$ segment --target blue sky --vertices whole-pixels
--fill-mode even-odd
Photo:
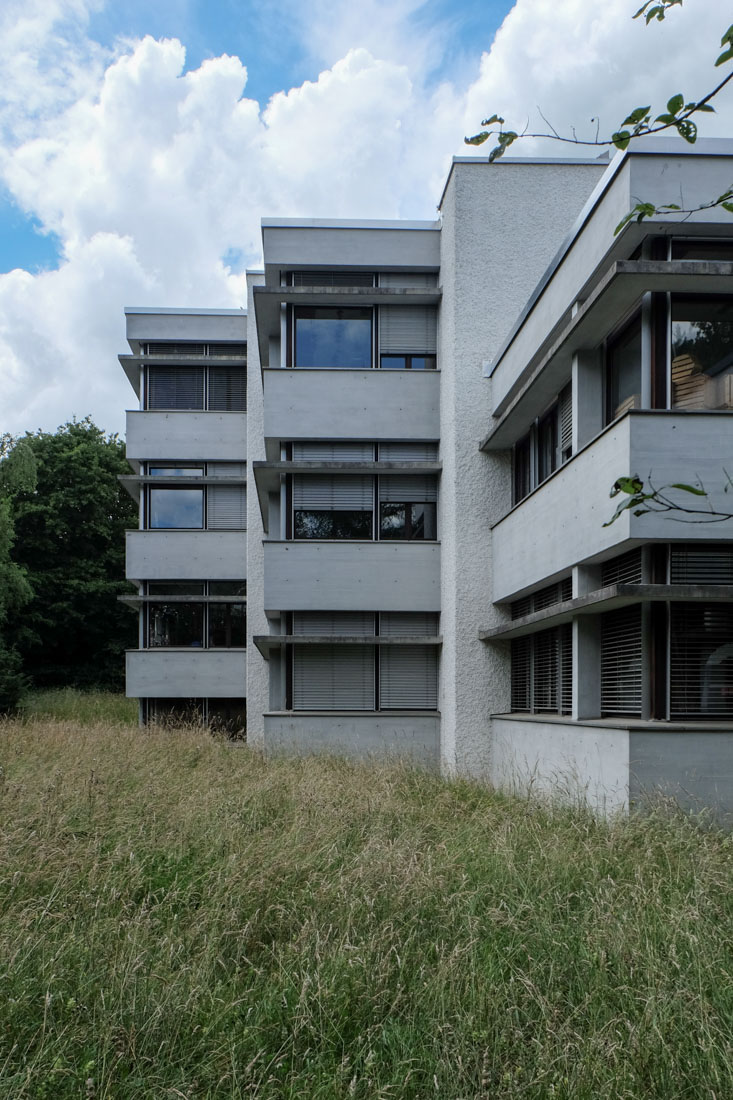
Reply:
[[[105,3],[88,17],[87,32],[89,38],[112,52],[121,41],[144,38],[178,38],[186,48],[185,72],[197,69],[203,61],[229,53],[240,57],[248,71],[246,94],[264,107],[274,93],[315,80],[325,64],[336,60],[310,47],[294,14],[304,8],[297,0],[166,0],[152,5],[148,0],[117,0]],[[441,47],[425,75],[430,85],[457,78],[469,67],[475,68],[482,52],[490,47],[494,34],[513,4],[511,0],[429,0],[405,19],[406,26],[420,30],[441,28]],[[34,215],[27,215],[6,187],[0,190],[0,273],[18,267],[34,272],[58,266],[63,242]],[[346,7],[353,0],[339,0]]]

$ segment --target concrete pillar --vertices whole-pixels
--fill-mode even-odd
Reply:
[[[599,433],[603,427],[604,392],[602,363],[600,349],[590,351],[580,351],[573,356],[572,377],[573,407],[573,450],[574,454]]]

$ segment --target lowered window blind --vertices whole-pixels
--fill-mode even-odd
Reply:
[[[379,501],[388,503],[397,502],[437,502],[437,480],[434,475],[381,475],[379,479]]]
[[[641,718],[643,698],[643,670],[641,605],[606,613],[601,616],[601,715],[626,715]]]
[[[202,343],[172,342],[148,342],[144,347],[144,354],[149,355],[201,356],[206,355],[206,345]]]
[[[373,509],[374,485],[374,478],[369,476],[333,475],[293,475],[293,508],[300,509],[339,511],[368,511]]]
[[[232,462],[224,463],[210,463],[207,464],[207,473],[209,476],[222,477],[246,477],[246,463],[236,463]]]
[[[603,587],[617,583],[642,583],[642,557],[641,548],[637,548],[603,563],[601,571],[601,583]]]
[[[528,637],[513,640],[511,650],[511,710],[538,713],[571,714],[572,710],[572,685],[573,675],[572,652],[572,624],[564,624],[559,627],[543,631]]]
[[[294,645],[293,650],[293,710],[373,710],[375,705],[375,647],[367,645],[337,646],[306,646]]]
[[[391,636],[438,636],[438,614],[430,612],[381,612],[380,617],[380,635]]]
[[[382,646],[379,651],[380,669],[380,709],[437,709],[437,682],[438,656],[434,647],[424,646]]]
[[[533,711],[540,713],[544,712],[557,713],[558,709],[558,644],[557,633],[554,629],[539,633],[533,637]]]
[[[733,584],[733,549],[725,546],[705,547],[697,547],[693,545],[672,545],[671,550],[671,572],[670,579],[672,584]]]
[[[512,602],[510,606],[513,620],[521,618],[534,612],[548,608],[556,604],[570,600],[572,596],[572,578],[568,576],[560,581],[538,590],[534,593]]]
[[[293,461],[374,461],[374,444],[366,442],[351,442],[309,441],[307,442],[293,442],[292,447]]]
[[[233,357],[242,358],[246,357],[247,351],[247,347],[246,343],[213,343],[208,345],[208,353],[210,356],[223,357]]]
[[[221,486],[209,485],[207,493],[207,526],[211,529],[246,529],[246,492],[243,486]]]
[[[204,408],[204,370],[193,368],[161,367],[148,366],[147,370],[148,384],[148,392],[147,409],[200,410]]]
[[[573,429],[572,410],[572,387],[569,385],[564,388],[559,397],[559,419],[561,460],[565,461],[572,455],[572,433]]]
[[[378,275],[379,287],[396,288],[406,287],[411,288],[432,288],[437,286],[437,273],[419,272],[383,272]]]
[[[375,614],[371,612],[293,612],[293,635],[362,635],[366,637],[373,637],[375,633]]]
[[[733,718],[733,608],[725,604],[672,604],[670,634],[670,719]]]
[[[531,708],[531,660],[532,640],[530,636],[512,640],[511,645],[511,712],[529,712]]]
[[[291,286],[355,286],[370,287],[374,285],[374,277],[373,273],[340,271],[295,271],[291,273]]]
[[[420,442],[400,443],[388,442],[379,444],[378,451],[380,461],[424,461],[433,462],[437,460],[438,454],[438,442]]]
[[[208,408],[213,411],[246,411],[246,372],[240,369],[232,369],[220,367],[209,367],[209,393]]]
[[[572,693],[573,671],[572,642],[572,624],[568,623],[558,627],[560,671],[559,680],[559,712],[563,715],[570,715],[572,711]]]
[[[381,306],[379,312],[379,327],[380,353],[385,354],[393,353],[398,354],[416,353],[435,354],[437,341],[437,312],[434,306]]]

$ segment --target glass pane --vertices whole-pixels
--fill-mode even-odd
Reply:
[[[513,476],[514,500],[515,504],[528,495],[531,489],[530,437],[526,436],[515,445],[513,459]]]
[[[406,536],[406,505],[402,503],[380,503],[380,539],[385,540],[404,540]]]
[[[203,490],[195,488],[185,489],[150,488],[150,505],[149,528],[153,529],[168,528],[182,528],[199,529],[203,528]]]
[[[355,369],[372,368],[372,311],[368,309],[309,309],[303,307],[295,310],[295,366],[302,368],[338,368]]]
[[[174,582],[166,581],[164,582],[148,582],[147,590],[147,594],[153,596],[173,596],[204,595],[204,582]]]
[[[295,510],[294,515],[294,538],[299,539],[353,539],[370,540],[372,536],[372,511],[329,511]]]
[[[672,241],[672,259],[692,260],[733,261],[733,242],[723,239],[717,241],[697,241],[693,239],[680,239]]]
[[[238,699],[210,699],[208,706],[209,727],[212,732],[224,735],[233,740],[246,740],[246,699],[240,698]]]
[[[244,604],[210,604],[208,609],[209,623],[209,639],[208,643],[210,647],[246,647],[246,608]]]
[[[631,408],[639,408],[641,404],[641,324],[639,318],[615,341],[609,345],[607,368],[608,400],[607,418],[609,422]]]
[[[209,581],[209,594],[212,596],[233,596],[246,597],[246,580],[238,581]]]
[[[154,466],[150,466],[148,470],[149,476],[172,477],[194,477],[203,476],[204,472],[203,467]]]
[[[174,699],[148,699],[148,720],[167,727],[174,728],[179,726],[202,725],[203,719],[204,699]]]
[[[176,603],[174,604],[150,604],[148,611],[149,632],[148,643],[150,647],[203,647],[203,604]]]
[[[385,355],[381,357],[381,369],[406,369],[407,362],[405,356]]]
[[[429,502],[415,503],[411,505],[411,526],[410,539],[435,540],[437,536],[436,513],[436,504]]]
[[[672,349],[671,353],[672,407],[684,409],[733,409],[733,386],[731,380],[733,369],[733,298],[725,297],[711,298],[672,296]]]
[[[436,369],[436,356],[411,356],[411,369],[416,370]]]
[[[540,482],[546,479],[555,469],[557,465],[557,412],[555,408],[551,413],[542,419],[538,425],[537,438],[538,470],[538,478]]]

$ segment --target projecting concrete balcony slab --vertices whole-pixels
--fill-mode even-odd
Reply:
[[[733,519],[717,523],[685,522],[682,513],[633,515],[629,510],[609,527],[603,527],[615,510],[616,501],[608,498],[616,478],[634,474],[660,488],[675,482],[694,482],[699,478],[709,492],[708,503],[725,512],[731,511],[732,499],[724,493],[726,456],[733,454],[733,414],[725,412],[657,412],[633,410],[607,428],[502,519],[492,530],[493,601],[506,599],[562,573],[577,563],[602,560],[646,541],[689,541],[733,538]],[[672,490],[671,496],[687,507],[693,501],[705,507],[707,499]]]
[[[245,461],[247,448],[247,416],[245,412],[145,411],[128,411],[126,415],[126,456],[131,462],[150,461]]]
[[[246,578],[246,531],[221,531],[217,530],[199,531],[149,530],[149,531],[126,531],[126,577],[130,580],[234,580]]]
[[[440,373],[436,371],[309,369],[264,369],[264,433],[267,440],[304,440],[308,439],[425,440],[439,439],[440,433]]]
[[[126,651],[126,696],[136,698],[243,698],[246,694],[246,649],[210,649],[188,648],[184,649],[162,648]]]
[[[264,546],[265,576],[265,609],[269,610],[395,610],[440,611],[440,545],[436,543],[344,542],[266,542]]]

